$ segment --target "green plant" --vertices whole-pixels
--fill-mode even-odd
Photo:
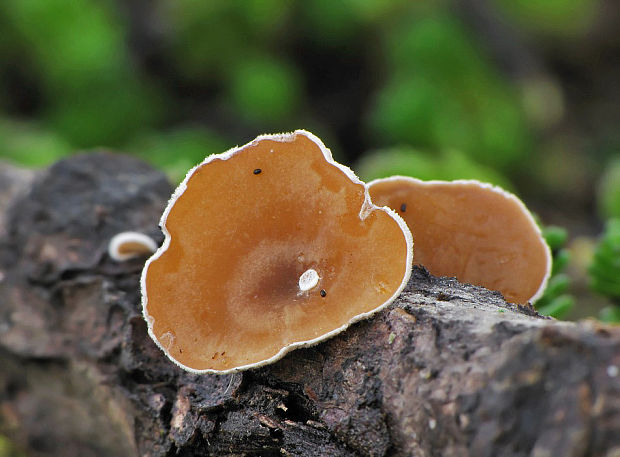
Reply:
[[[32,123],[20,122],[8,119],[0,118],[0,157],[20,165],[31,167],[39,167],[48,165],[72,152],[74,147],[53,131],[46,130]]]
[[[620,157],[608,163],[606,170],[600,180],[598,188],[598,200],[599,212],[602,218],[620,218]]]
[[[423,180],[440,180],[473,179],[498,185],[506,189],[512,189],[510,182],[500,173],[490,168],[477,163],[461,152],[454,149],[445,150],[437,154],[432,154],[409,147],[404,146],[375,151],[365,155],[358,163],[355,169],[362,179],[368,181],[394,175],[400,175],[411,176]]]
[[[221,152],[233,146],[220,136],[206,129],[194,127],[187,127],[165,132],[151,132],[140,135],[126,146],[126,150],[133,153],[165,171],[172,182],[178,183],[183,179],[188,170],[199,163],[208,155]]]
[[[613,304],[602,311],[600,317],[605,321],[620,323],[620,218],[609,219],[606,225],[604,232],[595,249],[594,255],[588,271],[590,279],[590,285],[593,290],[609,298]]]
[[[3,38],[10,42],[12,46],[22,50],[45,100],[44,110],[40,115],[46,127],[53,128],[58,135],[77,147],[118,146],[138,130],[152,124],[159,116],[160,98],[154,94],[147,81],[140,80],[126,46],[126,30],[120,16],[110,2],[101,2],[94,0],[5,0],[0,3],[0,12],[12,26]]]
[[[563,272],[570,258],[570,253],[565,247],[568,236],[567,232],[564,228],[555,226],[547,226],[542,229],[544,237],[552,252],[553,257],[552,272],[546,289],[543,295],[535,304],[536,308],[541,314],[551,316],[559,319],[565,317],[575,305],[575,299],[568,291],[570,284],[570,277]]]
[[[546,34],[567,35],[584,32],[596,16],[598,4],[597,0],[548,0],[542,1],[520,0],[495,0],[495,4],[501,8],[523,27],[532,30]]]
[[[604,322],[612,324],[620,324],[620,305],[610,305],[603,308],[599,313],[599,319]]]
[[[249,0],[241,2],[232,2],[228,0],[161,0],[160,5],[162,15],[170,25],[166,33],[167,52],[176,69],[185,79],[203,84],[218,84],[233,76],[236,66],[249,56],[256,55],[266,58],[270,57],[270,46],[278,43],[291,12],[293,4],[288,0]]]
[[[392,27],[386,29],[384,42],[388,72],[385,83],[377,93],[369,119],[371,129],[382,142],[402,143],[432,149],[456,149],[462,151],[475,162],[509,172],[524,164],[530,150],[531,138],[517,92],[499,74],[479,48],[470,34],[452,14],[440,11],[422,16],[406,15]]]
[[[246,119],[257,122],[274,124],[274,128],[283,128],[282,126],[295,112],[299,106],[302,96],[302,89],[301,78],[295,68],[280,60],[263,56],[257,58],[245,59],[238,63],[229,81],[229,96],[237,109]]]
[[[26,457],[26,453],[19,449],[9,438],[4,436],[5,435],[0,435],[0,457]]]

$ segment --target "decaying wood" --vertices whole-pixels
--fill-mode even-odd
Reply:
[[[392,306],[332,339],[314,347],[293,352],[275,364],[257,370],[226,376],[187,374],[168,361],[149,339],[140,309],[139,276],[143,260],[115,264],[106,254],[107,241],[118,231],[137,230],[162,239],[156,223],[172,189],[162,175],[142,163],[120,155],[97,153],[64,160],[38,176],[25,196],[15,190],[26,187],[23,180],[5,180],[0,201],[11,199],[0,234],[0,431],[34,455],[91,456],[254,455],[317,456],[620,456],[620,330],[592,322],[564,323],[540,317],[532,308],[507,304],[500,295],[450,279],[433,277],[416,268],[406,289]]]

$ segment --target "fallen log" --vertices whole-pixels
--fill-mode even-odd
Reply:
[[[231,375],[193,375],[172,364],[148,337],[140,306],[139,277],[144,259],[116,263],[106,255],[107,242],[116,232],[137,230],[163,241],[157,223],[172,189],[163,175],[141,162],[125,156],[100,152],[72,157],[44,170],[32,181],[31,174],[16,174],[7,164],[1,167],[0,213],[0,432],[32,455],[95,456],[243,455],[338,456],[620,456],[620,330],[591,321],[575,323],[560,322],[538,315],[532,307],[509,304],[497,293],[446,278],[436,278],[416,267],[407,287],[393,304],[370,319],[353,325],[343,333],[314,347],[294,351],[270,366]]]

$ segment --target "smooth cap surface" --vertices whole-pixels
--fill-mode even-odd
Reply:
[[[542,294],[551,270],[551,256],[550,251],[538,227],[530,213],[517,197],[492,185],[469,180],[448,182],[442,181],[423,181],[407,177],[392,177],[369,182],[369,191],[374,202],[378,205],[386,205],[397,210],[410,227],[415,243],[414,263],[426,267],[433,275],[455,277],[461,282],[473,284],[500,291],[509,302],[524,303],[535,300]]]
[[[390,210],[375,207],[370,202],[366,187],[349,169],[334,162],[330,153],[316,137],[304,130],[290,134],[263,136],[242,147],[209,158],[190,171],[171,199],[161,221],[166,238],[164,244],[146,264],[142,279],[144,313],[152,337],[174,362],[191,371],[225,373],[262,365],[276,360],[293,348],[314,344],[345,329],[351,323],[367,316],[390,303],[405,285],[411,269],[411,236],[404,222]]]

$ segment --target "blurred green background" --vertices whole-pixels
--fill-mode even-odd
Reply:
[[[566,318],[594,316],[607,320],[617,319],[620,290],[620,243],[618,239],[620,204],[620,3],[615,0],[417,0],[1,0],[0,5],[0,158],[30,167],[42,167],[69,154],[99,147],[137,155],[166,171],[173,181],[179,181],[188,169],[206,156],[252,140],[257,134],[305,128],[320,136],[340,161],[352,167],[364,180],[402,173],[424,179],[475,178],[496,183],[518,194],[541,220],[556,257],[552,291],[540,302],[548,314]]]

